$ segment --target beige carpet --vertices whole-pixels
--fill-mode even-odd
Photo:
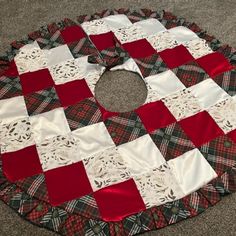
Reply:
[[[16,39],[20,39],[28,33],[37,29],[41,26],[54,21],[58,21],[65,17],[75,19],[76,16],[82,14],[90,14],[108,8],[113,8],[130,7],[131,9],[142,8],[149,8],[159,10],[163,9],[171,11],[178,16],[185,17],[190,21],[194,21],[201,27],[205,29],[222,41],[236,47],[236,0],[163,0],[164,1],[151,0],[70,0],[0,0],[0,53],[3,53],[7,48],[10,42]],[[199,216],[162,229],[158,231],[144,234],[146,236],[153,236],[157,235],[162,236],[189,236],[187,235],[196,236],[236,236],[236,194],[225,198],[217,205]],[[15,213],[0,201],[0,236],[47,236],[55,234],[43,229],[38,228],[23,220]],[[127,81],[125,91],[119,89],[121,96],[128,91],[132,91],[134,98],[135,96],[134,84]],[[140,85],[137,84],[137,89],[140,94],[145,93],[145,88],[140,90]],[[110,99],[105,93],[101,93],[104,101]],[[122,105],[116,105],[120,109],[124,109],[125,103]]]

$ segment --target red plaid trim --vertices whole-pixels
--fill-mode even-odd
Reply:
[[[189,87],[194,85],[210,77],[205,73],[205,72],[196,62],[192,61],[178,67],[172,70],[180,80],[186,87]]]
[[[27,109],[29,115],[35,115],[52,110],[61,106],[60,102],[54,87],[53,87],[51,88],[50,88],[38,91],[34,93],[28,94],[24,96]]]
[[[151,208],[151,209],[153,216],[154,222],[157,229],[163,228],[163,227],[167,226],[167,223],[163,214],[161,210],[159,209],[161,208],[155,207]]]
[[[100,236],[110,235],[109,228],[109,224],[105,222],[97,220],[90,219],[85,222],[85,228],[84,235],[92,236],[95,235],[102,235]]]
[[[231,47],[227,45],[223,45],[225,46],[221,46],[217,51],[221,53],[227,58],[229,59],[231,65],[236,66],[236,49]]]
[[[145,77],[146,77],[160,73],[165,71],[169,69],[168,68],[164,62],[158,54],[153,54],[153,55],[143,58],[138,58],[140,59],[135,58],[134,60],[138,66],[144,78]]]
[[[152,132],[150,135],[154,142],[157,146],[161,152],[164,157],[167,161],[183,154],[186,152],[191,150],[195,148],[194,144],[191,141],[184,132],[178,123],[174,123],[164,128],[159,129]]]
[[[70,127],[71,131],[85,126],[94,124],[102,121],[102,115],[98,106],[95,99],[92,97],[85,99],[78,103],[74,105],[68,106],[65,110],[65,114]]]
[[[9,184],[7,181],[5,185],[4,183],[2,187],[1,185],[0,192],[0,199],[5,202],[5,203],[9,205],[10,202],[13,196],[14,196],[18,193],[22,192],[22,190],[18,188],[15,184]]]
[[[104,121],[105,124],[109,133],[113,140],[116,145],[120,145],[124,143],[129,142],[138,138],[146,134],[147,133],[139,117],[133,112],[126,112],[128,113],[123,113],[117,116],[111,117]]]
[[[116,223],[110,222],[109,224],[110,236],[126,236],[123,226],[122,222],[114,222]]]
[[[225,190],[227,193],[231,193],[236,192],[236,167],[233,167],[232,169],[227,172],[224,173],[220,178],[223,184],[223,186]]]
[[[1,76],[0,79],[0,99],[5,99],[14,97],[22,95],[22,90],[19,77],[11,77]]]
[[[210,164],[214,170],[215,170],[218,175],[221,175],[226,171],[236,165],[236,159],[235,155],[236,151],[236,145],[229,137],[225,136],[221,136],[201,146],[199,149],[203,155]]]

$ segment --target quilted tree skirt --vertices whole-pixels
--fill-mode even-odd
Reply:
[[[10,49],[0,60],[0,145],[1,149],[0,168],[0,199],[33,224],[50,229],[62,235],[112,235],[133,235],[161,228],[199,214],[209,207],[214,205],[224,196],[236,191],[236,50],[227,45],[223,45],[196,25],[165,11],[155,12],[150,10],[130,11],[126,8],[117,10],[108,10],[92,15],[79,16],[76,23],[67,18],[60,22],[51,24],[29,34],[25,39],[13,42]],[[99,103],[95,95],[96,83],[107,70],[114,71],[118,70],[135,72],[145,82],[147,89],[147,98],[141,106],[129,112],[111,112]]]

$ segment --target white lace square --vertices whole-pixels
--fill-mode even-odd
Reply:
[[[176,200],[182,197],[183,193],[179,186],[179,185],[174,177],[168,164],[169,163],[164,163],[164,164],[142,175],[134,176],[134,180],[142,197],[147,208],[151,208],[149,207],[161,205],[167,202],[171,202]]]
[[[121,155],[123,158],[125,163],[132,175],[137,175],[148,172],[149,171],[154,168],[159,166],[165,162],[165,160],[159,150],[154,143],[149,135],[148,134],[139,138],[127,143],[118,146],[118,150]]]
[[[167,96],[162,99],[162,100],[174,116],[176,119],[178,121],[184,118],[186,118],[195,114],[201,111],[202,109],[199,104],[198,101],[198,99],[193,95],[189,89],[185,89],[172,94]]]
[[[169,29],[169,31],[174,37],[177,41],[179,43],[181,43],[196,39],[200,38],[194,33],[194,32],[187,28],[183,26],[180,26],[176,27]]]
[[[178,46],[178,44],[173,35],[168,31],[164,31],[156,34],[151,35],[147,37],[147,41],[151,44],[153,48],[159,52],[169,48],[173,48],[177,46]]]
[[[43,170],[45,171],[56,168],[72,164],[77,162],[80,161],[79,146],[75,139],[73,138],[71,134],[67,134],[69,135],[62,135],[56,136],[52,138],[44,140],[44,141],[36,146],[42,166]]]
[[[185,46],[195,59],[199,58],[208,54],[212,53],[213,51],[208,45],[206,41],[206,40],[198,38],[198,39],[191,40],[183,43],[184,47]]]
[[[16,151],[32,145],[34,144],[34,141],[32,136],[31,125],[28,118],[26,117],[27,118],[20,119],[4,125],[0,126],[0,141],[1,153],[10,152]]]
[[[132,25],[132,23],[128,18],[126,15],[122,14],[118,14],[116,15],[111,15],[107,17],[103,18],[104,21],[108,26],[111,31],[114,31],[121,28],[127,27]]]
[[[181,197],[183,197],[197,190],[218,176],[211,166],[203,156],[200,151],[196,148],[196,149],[191,150],[176,158],[169,161],[168,162],[169,165],[175,178],[180,186],[184,194],[185,195]]]
[[[117,38],[122,44],[134,41],[145,38],[146,35],[145,34],[142,28],[138,25],[132,24],[134,25],[132,25],[128,27],[122,28],[114,31],[114,33]]]
[[[45,50],[45,54],[47,58],[47,63],[49,67],[62,62],[69,60],[74,59],[74,58],[67,45],[62,45],[57,47],[56,47],[49,50]]]
[[[209,108],[208,111],[209,113],[215,121],[224,132],[225,133],[227,133],[235,129],[236,127],[236,99],[234,98],[229,98],[229,99],[222,101]]]
[[[155,34],[160,32],[168,30],[161,24],[161,22],[156,19],[152,18],[151,18],[149,19],[148,19],[140,21],[134,23],[134,25],[139,26],[141,27],[146,36]]]
[[[114,147],[115,145],[105,126],[103,122],[102,122],[95,124],[91,125],[78,129],[74,130],[72,133],[75,138],[79,143],[79,145],[81,156],[82,159],[88,157],[97,152],[103,151],[104,150],[110,147]]]
[[[126,167],[124,162],[122,158],[115,148],[110,148],[105,150],[98,153],[94,154],[89,157],[84,159],[83,162],[89,179],[92,187],[94,191],[95,191],[110,185],[122,182],[129,179],[130,178],[130,174]]]
[[[150,76],[145,78],[145,80],[152,90],[156,91],[160,98],[164,97],[171,94],[181,90],[185,89],[185,87],[178,78],[171,70],[167,70],[167,71],[160,73],[159,74]]]
[[[107,24],[104,20],[105,19],[98,19],[96,20],[88,21],[81,24],[81,26],[88,36],[89,35],[95,35],[109,32],[110,30]]]
[[[20,49],[18,53],[14,58],[15,63],[19,74],[23,74],[23,73],[36,71],[45,68],[47,65],[47,58],[45,57],[44,50],[41,50],[36,41],[32,44],[29,44],[24,46],[21,48]]]
[[[30,117],[30,121],[32,125],[32,130],[34,138],[36,142],[36,143],[40,143],[47,139],[51,138],[55,136],[67,134],[70,132],[70,129],[66,118],[64,112],[63,108],[58,108],[48,112],[42,113],[38,115],[32,116]]]
[[[25,103],[24,98],[23,96],[18,96],[12,98],[0,100],[0,124],[3,123],[9,123],[20,118],[28,117],[28,115]]]
[[[189,88],[194,96],[198,99],[200,106],[204,109],[206,109],[214,105],[219,102],[224,100],[230,98],[230,95],[226,92],[211,79],[207,79]]]

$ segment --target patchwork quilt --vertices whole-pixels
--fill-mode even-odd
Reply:
[[[224,196],[236,190],[236,50],[227,45],[223,45],[196,25],[165,11],[158,12],[145,9],[138,11],[120,10],[108,10],[92,15],[78,16],[77,23],[67,19],[42,27],[37,31],[30,33],[25,39],[13,42],[10,49],[0,59],[0,199],[26,219],[37,225],[50,229],[62,235],[110,236],[121,235],[133,235],[161,228],[199,214],[209,207],[214,205]],[[107,111],[97,100],[94,92],[96,84],[101,76],[106,71],[126,70],[137,73],[145,83],[148,91],[146,102],[133,111],[121,113]]]

